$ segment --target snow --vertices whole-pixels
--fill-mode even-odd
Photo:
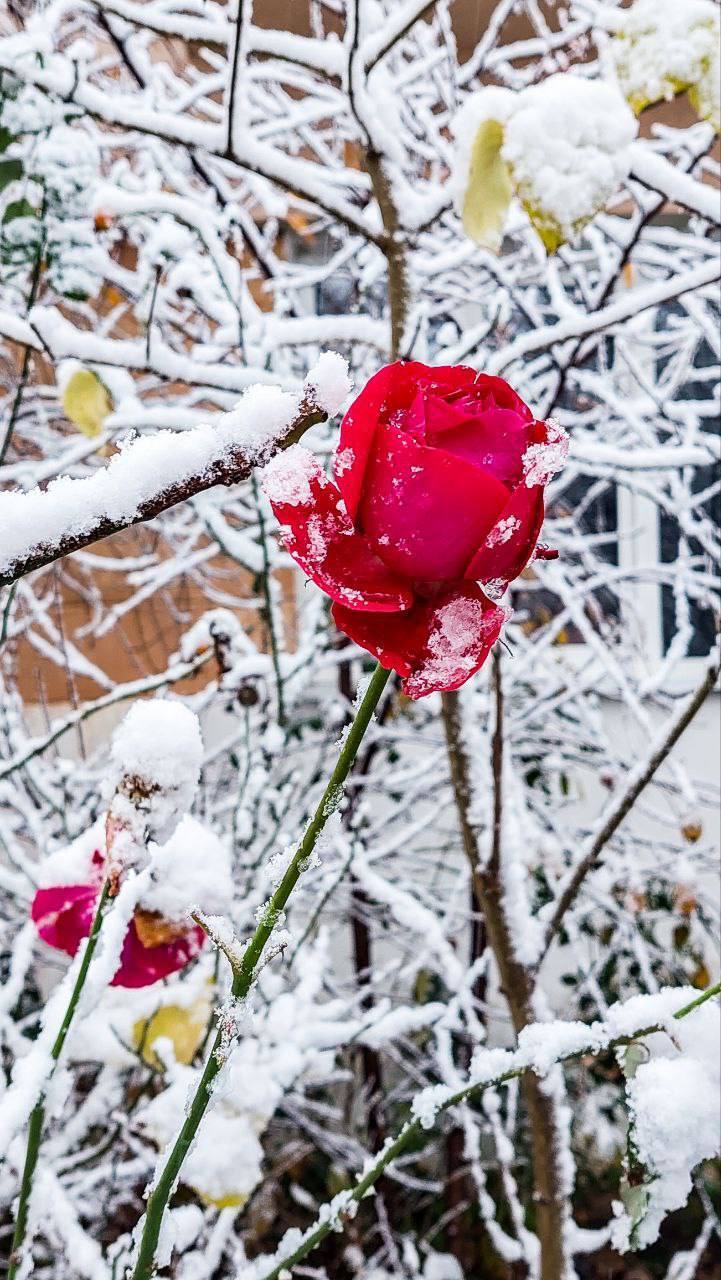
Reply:
[[[105,834],[105,852],[116,870],[123,871],[131,866],[143,866],[147,860],[148,837],[160,842],[168,841],[180,818],[191,808],[199,779],[203,755],[203,747],[198,718],[181,702],[159,698],[136,702],[115,731],[111,745],[111,767],[103,789],[109,802]]]
[[[427,1257],[423,1271],[423,1280],[464,1280],[460,1265],[456,1258],[452,1254],[432,1252]]]
[[[428,654],[421,668],[415,671],[406,679],[404,686],[410,697],[420,697],[430,687],[449,687],[460,679],[462,672],[472,672],[477,665],[479,645],[483,636],[492,633],[496,624],[495,619],[487,616],[483,602],[469,597],[460,597],[441,606],[435,613],[433,627],[427,644]]]
[[[721,210],[719,206],[718,189],[709,184],[692,178],[655,151],[653,151],[647,143],[635,142],[632,149],[632,175],[651,188],[663,193],[671,200],[695,212],[718,225],[721,221]]]
[[[225,1061],[188,1177],[166,1219],[161,1252],[177,1280],[267,1273],[287,1222],[343,1224],[352,1177],[365,1162],[367,1103],[351,1060],[372,1048],[382,1053],[391,1133],[417,1090],[439,1084],[415,1109],[427,1119],[474,1078],[494,1091],[495,1109],[475,1097],[410,1146],[396,1169],[410,1207],[408,1233],[391,1220],[375,1242],[352,1230],[334,1252],[360,1280],[458,1280],[458,1266],[428,1248],[442,1226],[443,1130],[460,1128],[471,1199],[493,1246],[512,1268],[537,1277],[542,1269],[523,1089],[508,1071],[536,1070],[563,1191],[572,1187],[567,1105],[602,1137],[590,1154],[575,1140],[580,1189],[557,1219],[566,1276],[609,1233],[569,1229],[594,1178],[612,1186],[624,1148],[625,1092],[587,1067],[614,1037],[662,1025],[622,1062],[708,1065],[703,1009],[677,1023],[672,1014],[697,993],[682,989],[606,1007],[670,973],[714,971],[706,755],[696,802],[684,766],[710,731],[713,696],[564,918],[563,942],[539,969],[550,910],[608,808],[657,743],[649,721],[692,676],[683,662],[699,615],[713,609],[707,437],[714,409],[718,251],[707,225],[719,221],[710,125],[690,119],[684,102],[631,148],[631,171],[577,241],[549,260],[529,214],[550,243],[570,227],[543,224],[546,199],[571,217],[561,190],[578,158],[579,198],[619,159],[591,138],[582,82],[614,77],[608,25],[630,19],[632,2],[526,6],[531,22],[521,31],[512,0],[496,0],[470,59],[458,65],[451,0],[363,0],[358,35],[327,36],[338,3],[309,5],[311,38],[256,28],[245,4],[236,61],[232,10],[221,0],[158,4],[108,0],[101,37],[63,0],[50,0],[0,43],[7,92],[0,121],[28,175],[1,195],[41,203],[36,162],[50,201],[39,291],[30,307],[32,256],[1,283],[0,324],[8,369],[19,370],[26,344],[33,367],[8,444],[5,486],[44,489],[54,478],[105,475],[120,432],[137,431],[138,464],[127,489],[102,492],[90,516],[137,503],[147,457],[165,483],[200,428],[216,453],[197,452],[204,492],[165,510],[151,525],[26,578],[3,604],[0,875],[9,980],[0,998],[0,1036],[10,1088],[0,1072],[0,1146],[44,1078],[49,1118],[29,1246],[54,1280],[69,1271],[125,1274],[130,1250],[123,1205],[139,1201],[180,1121],[217,1018]],[[575,442],[570,470],[553,484],[546,533],[560,560],[535,566],[504,654],[503,854],[490,867],[492,694],[490,664],[458,697],[471,798],[463,851],[437,695],[413,706],[397,690],[320,865],[287,906],[294,941],[282,960],[260,967],[251,1005],[229,997],[230,967],[209,941],[191,966],[148,989],[98,991],[134,900],[188,925],[190,906],[237,960],[286,857],[335,758],[348,685],[372,664],[337,646],[322,593],[301,589],[254,482],[207,488],[247,472],[221,438],[238,397],[251,382],[342,413],[348,386],[343,362],[325,358],[300,392],[301,371],[329,346],[347,355],[356,390],[389,356],[388,230],[363,162],[366,128],[379,156],[407,278],[402,357],[508,375],[540,420],[555,411]],[[47,1026],[56,1028],[78,966],[39,945],[27,909],[37,879],[85,881],[104,838],[100,784],[110,756],[104,728],[137,698],[169,690],[200,714],[207,745],[193,819],[182,819],[170,840],[151,840],[139,805],[136,866],[124,865],[122,911],[114,921],[58,1070],[46,1080],[48,1034],[35,1011],[51,987]],[[498,189],[479,184],[504,253],[493,262],[448,213],[452,112],[469,103],[463,201],[481,126]],[[485,1047],[514,1042],[492,947],[473,923],[469,861],[499,897],[510,950],[539,990],[528,1011],[535,1023],[512,1050]],[[58,409],[69,371],[98,375],[115,404],[94,442],[80,438]],[[705,1239],[679,1257],[672,1228],[653,1251],[659,1275],[690,1280]],[[541,137],[543,77],[569,68],[558,133]],[[19,1131],[0,1171],[1,1210],[10,1222],[25,1150]],[[368,982],[349,980],[356,906],[374,942]],[[503,148],[513,133],[543,200],[534,208]],[[679,532],[679,555],[665,563],[649,530],[659,511]],[[7,251],[31,248],[39,220],[21,217],[4,225]],[[314,426],[312,448],[329,477],[338,422]],[[228,145],[228,73],[235,62],[240,92],[234,155]],[[644,1104],[643,1071],[635,1082],[649,1161],[662,1141]],[[653,633],[661,590],[676,631],[669,653]],[[140,1110],[168,1092],[166,1126],[141,1128]],[[618,529],[594,528],[606,494],[619,491]],[[84,520],[85,487],[69,489],[62,518]],[[544,447],[526,457],[529,483],[551,475]],[[671,200],[697,216],[660,226],[657,213]],[[58,295],[58,288],[95,279],[87,303]],[[321,1269],[322,1253],[292,1267],[280,1255],[275,1274]],[[320,1161],[332,1171],[327,1194],[303,1175]],[[641,1185],[648,1229],[662,1178]],[[32,665],[56,670],[38,706]],[[519,533],[510,519],[496,526],[497,547],[507,550]],[[19,532],[0,501],[1,552]],[[443,664],[454,641],[438,631],[430,660]],[[188,666],[165,660],[184,629]],[[567,1099],[558,1056],[576,1053]],[[700,1083],[660,1083],[661,1103]],[[360,461],[356,448],[334,459],[337,476]],[[325,541],[322,519],[307,532],[318,554]],[[239,1172],[223,1164],[237,1132]],[[117,679],[122,645],[134,679]],[[151,623],[130,638],[137,607]],[[660,803],[666,818],[646,840]],[[685,1225],[701,1213],[692,1195]],[[184,39],[203,56],[181,57]]]
[[[614,35],[610,47],[619,85],[635,111],[663,99],[669,99],[685,89],[690,89],[699,113],[718,127],[719,111],[719,44],[721,37],[718,6],[710,0],[637,0],[630,8],[603,16]]]
[[[528,445],[525,451],[522,461],[525,484],[529,487],[548,484],[552,477],[565,467],[569,449],[569,441],[566,431],[558,424],[550,420],[547,424],[547,442]]]
[[[350,392],[352,387],[347,362],[343,357],[333,352],[325,352],[320,357],[306,380],[307,384],[314,389],[318,403],[330,418],[339,411]]]
[[[359,1042],[374,1048],[379,1048],[386,1044],[391,1044],[404,1036],[432,1025],[441,1019],[445,1012],[445,1006],[439,1002],[430,1002],[419,1008],[400,1007],[375,1017],[370,1025],[360,1032],[357,1038]]]
[[[160,698],[135,702],[113,735],[111,746],[111,757],[118,783],[122,777],[137,778],[162,791],[174,793],[178,810],[189,808],[199,779],[203,756],[203,742],[198,718],[183,702]]]
[[[100,818],[68,845],[60,847],[40,862],[37,869],[37,884],[41,887],[59,885],[91,883],[97,873],[92,860],[94,851],[104,849],[104,818]]]
[[[213,1105],[205,1116],[202,1129],[184,1164],[182,1175],[183,1182],[194,1189],[205,1203],[223,1207],[223,1202],[242,1206],[260,1181],[263,1151],[254,1127],[245,1113],[235,1111],[227,1097]],[[141,1131],[162,1149],[170,1146],[174,1139],[179,1117],[183,1116],[187,1100],[195,1090],[201,1073],[194,1068],[177,1065],[172,1069],[171,1083],[139,1112],[137,1122]]]
[[[631,145],[638,130],[633,116],[616,86],[564,71],[518,91],[491,86],[480,89],[467,100],[454,120],[456,147],[450,186],[456,207],[472,235],[474,217],[478,231],[474,237],[496,251],[512,194],[516,194],[550,253],[564,242],[573,241],[584,227],[605,205],[628,175],[631,162]]]
[[[316,457],[304,446],[297,444],[275,455],[265,467],[262,480],[263,489],[269,500],[274,504],[296,506],[309,506],[312,502],[312,494],[311,483],[322,478],[322,469]]]
[[[613,1244],[621,1250],[646,1247],[656,1240],[665,1215],[683,1206],[691,1193],[693,1171],[702,1161],[716,1156],[721,1150],[721,1006],[716,1002],[709,1002],[669,1028],[676,1046],[667,1038],[652,1047],[652,1058],[637,1065],[626,1088],[635,1162],[644,1168],[643,1182],[626,1189],[624,1206],[618,1205],[612,1231]]]
[[[486,543],[487,547],[494,547],[498,545],[503,545],[509,541],[520,527],[520,518],[513,516],[509,516],[498,521],[487,536]]]
[[[137,1065],[140,1043],[146,1056],[153,1053],[165,1061],[174,1059],[176,1046],[180,1053],[191,1044],[194,1037],[200,1042],[211,1016],[213,957],[209,950],[200,956],[195,964],[157,984],[140,989],[107,987],[96,1007],[74,1025],[68,1041],[68,1059],[78,1062],[97,1062],[121,1070]]]
[[[264,1154],[260,1141],[285,1092],[302,1079],[322,1078],[328,1067],[328,1056],[323,1041],[328,1038],[325,1029],[328,1012],[316,1002],[323,975],[325,944],[321,939],[306,955],[303,977],[295,986],[258,1008],[239,1042],[230,1053],[218,1078],[207,1113],[181,1175],[182,1183],[193,1188],[207,1205],[244,1204],[262,1179]],[[200,1078],[200,1068],[169,1063],[163,1090],[138,1110],[138,1129],[163,1151],[173,1142],[188,1101]],[[334,1046],[338,1035],[330,1036]]]
[[[156,1259],[159,1267],[169,1266],[173,1252],[183,1253],[198,1239],[202,1232],[204,1224],[204,1214],[198,1205],[183,1205],[168,1210],[163,1220]]]
[[[226,843],[204,824],[190,815],[185,815],[167,842],[154,850],[151,865],[152,877],[151,886],[143,897],[142,905],[149,910],[160,912],[166,919],[179,921],[187,920],[189,908],[198,905],[203,912],[218,913],[226,909],[233,895],[230,852]]]
[[[411,1108],[413,1119],[418,1122],[423,1129],[427,1130],[432,1129],[439,1111],[449,1099],[451,1091],[446,1085],[439,1085],[429,1086],[418,1093],[414,1097]]]
[[[630,145],[636,134],[636,122],[613,85],[584,79],[569,72],[556,74],[522,92],[505,128],[503,156],[510,168],[519,197],[547,246],[554,249],[558,243],[574,240],[581,229],[609,201],[628,174],[631,161]]]

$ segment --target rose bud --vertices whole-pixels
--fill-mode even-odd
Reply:
[[[553,423],[539,422],[507,382],[463,366],[430,367],[414,362],[397,362],[376,373],[352,404],[342,422],[333,483],[310,452],[298,445],[275,457],[266,470],[264,488],[279,522],[285,546],[309,577],[331,597],[333,618],[341,631],[403,677],[403,692],[412,698],[459,687],[483,665],[509,613],[488,596],[500,596],[531,560],[556,554],[538,544],[544,513],[544,487],[563,465],[567,450],[566,432]]]

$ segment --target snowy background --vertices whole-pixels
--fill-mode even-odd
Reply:
[[[181,1280],[263,1280],[282,1275],[303,1231],[334,1226],[291,1274],[345,1280],[474,1280],[481,1276],[710,1278],[719,1262],[718,1005],[711,1001],[676,1025],[671,1016],[718,980],[719,696],[711,692],[677,744],[673,731],[710,668],[718,627],[718,47],[718,8],[712,0],[551,4],[538,0],[293,0],[293,4],[112,0],[100,6],[10,3],[0,13],[0,679],[0,1264],[9,1258],[29,1109],[46,1087],[48,1117],[19,1275],[54,1280],[120,1280],[127,1272],[148,1186],[179,1126],[219,1014],[239,1040],[165,1218],[161,1274]],[[167,980],[136,990],[107,986],[136,905],[179,923],[197,906],[244,940],[315,807],[371,661],[333,629],[326,600],[283,552],[260,468],[300,420],[304,444],[329,463],[342,410],[369,376],[395,357],[472,367],[507,378],[539,418],[554,417],[571,436],[569,463],[549,486],[545,535],[560,559],[534,563],[514,585],[505,647],[448,706],[436,695],[411,703],[390,683],[347,790],[291,903],[281,943],[240,1014],[228,1004],[228,964],[216,947]],[[123,775],[156,769],[160,799],[137,856],[139,873],[117,905],[52,1082],[47,1047],[68,993],[67,958],[40,942],[28,914],[36,888],[83,878]],[[418,1130],[357,1210],[348,1197],[410,1115]],[[491,861],[506,931],[499,950],[471,874]],[[114,731],[139,698],[157,704],[140,731]],[[658,1024],[666,1029],[617,1054],[608,1042]],[[531,1099],[513,1075],[531,1063],[544,1082]],[[493,863],[494,804],[502,796],[501,857]],[[439,1111],[469,1080],[492,1085]],[[645,773],[653,774],[627,813],[624,802]],[[568,907],[563,898],[577,868],[586,868]],[[468,787],[454,785],[448,743]]]

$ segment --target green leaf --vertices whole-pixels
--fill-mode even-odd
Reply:
[[[636,1228],[644,1218],[648,1205],[648,1191],[646,1186],[640,1185],[631,1186],[625,1178],[621,1180],[619,1189],[622,1203],[630,1219],[632,1230]]]
[[[513,192],[511,177],[508,167],[501,154],[504,138],[503,125],[493,120],[486,120],[481,124],[473,143],[467,184],[462,213],[463,226],[470,238],[484,247],[496,251],[500,248],[503,229]]]
[[[22,162],[18,159],[11,159],[0,161],[0,191],[12,182],[17,180],[23,175],[23,167]]]
[[[622,1060],[622,1067],[625,1077],[629,1080],[634,1077],[639,1066],[648,1061],[649,1057],[649,1050],[643,1042],[639,1041],[633,1041],[627,1048]]]
[[[14,135],[6,128],[0,125],[0,152],[6,150],[7,146],[14,140]]]
[[[36,217],[37,210],[24,198],[8,203],[2,218],[2,225],[5,225],[19,218],[30,217]]]

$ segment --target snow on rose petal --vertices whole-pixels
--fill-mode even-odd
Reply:
[[[269,464],[263,485],[279,523],[282,542],[305,573],[333,599],[332,616],[341,631],[403,677],[409,696],[419,697],[436,690],[457,688],[483,665],[507,615],[487,598],[490,588],[502,590],[523,571],[535,552],[544,516],[543,487],[565,462],[566,435],[556,424],[539,422],[508,383],[464,366],[430,366],[401,360],[378,371],[355,398],[342,421],[334,468],[335,485],[309,451],[296,445]]]

